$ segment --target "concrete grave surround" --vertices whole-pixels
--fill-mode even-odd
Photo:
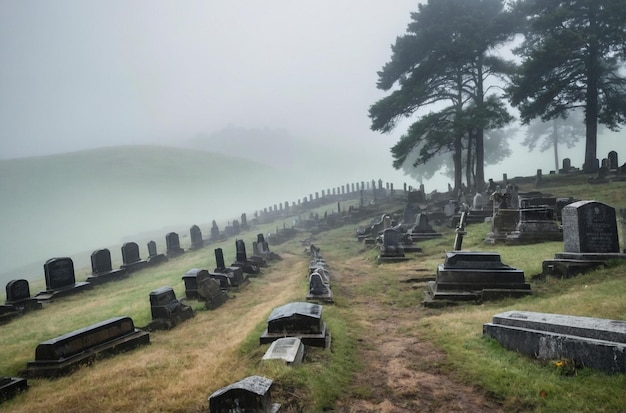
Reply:
[[[276,308],[271,313],[267,320],[267,328],[260,337],[260,344],[267,344],[281,337],[299,337],[305,345],[307,345],[326,348],[330,346],[330,333],[327,331],[326,324],[322,319],[322,305],[305,302],[292,302]]]
[[[493,321],[483,325],[483,335],[495,339],[505,348],[547,360],[556,360],[564,358],[572,360],[578,365],[601,370],[610,373],[626,373],[626,321],[522,311],[508,311],[493,316]]]

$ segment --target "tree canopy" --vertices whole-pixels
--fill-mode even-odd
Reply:
[[[419,4],[405,35],[397,38],[393,46],[391,59],[379,73],[378,88],[388,91],[395,87],[391,93],[371,106],[369,112],[372,130],[388,133],[395,128],[399,119],[413,116],[427,107],[433,109],[428,114],[422,115],[410,126],[408,131],[392,149],[394,167],[401,168],[410,154],[418,153],[414,166],[423,165],[439,153],[451,153],[454,160],[455,178],[455,188],[460,188],[462,173],[462,153],[465,148],[467,156],[473,156],[474,162],[466,162],[475,166],[475,181],[479,189],[484,183],[484,130],[502,126],[512,120],[498,96],[485,87],[485,80],[492,75],[507,75],[511,73],[513,65],[497,57],[489,55],[489,51],[509,38],[513,32],[512,15],[505,12],[502,0],[429,0],[427,4]]]
[[[545,121],[566,116],[569,111],[582,107],[585,114],[586,140],[584,172],[593,172],[598,168],[596,155],[598,123],[603,124],[612,130],[617,130],[626,119],[626,80],[623,69],[626,56],[626,8],[623,0],[518,0],[514,6],[515,13],[525,19],[525,40],[515,51],[523,60],[519,72],[512,79],[512,83],[508,90],[511,103],[519,108],[523,123],[528,123],[532,119],[538,117]]]

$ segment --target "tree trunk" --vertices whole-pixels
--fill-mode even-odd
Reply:
[[[473,154],[472,150],[473,134],[470,132],[468,132],[468,138],[467,149],[466,160],[465,171],[467,188],[469,189],[472,188],[472,176]]]
[[[462,187],[462,136],[456,136],[454,144],[454,152],[453,156],[454,164],[454,171],[455,181],[454,185],[455,193],[458,194]]]
[[[554,153],[555,168],[555,172],[558,173],[559,169],[558,145],[559,136],[558,133],[558,125],[556,120],[557,119],[553,120],[553,128],[552,137]]]
[[[475,188],[477,192],[482,192],[485,187],[484,164],[484,128],[478,128],[476,132],[475,141],[475,155],[476,169]],[[476,100],[476,104],[479,109],[483,107],[484,103],[483,67],[482,64],[482,56],[479,56],[478,60],[477,69]]]
[[[586,71],[587,82],[585,114],[586,136],[585,159],[583,169],[583,173],[596,173],[598,168],[597,155],[597,131],[598,109],[598,89],[599,67],[599,49],[597,37],[598,29],[597,15],[596,13],[598,5],[596,2],[590,2],[590,10],[589,14],[590,28],[590,35],[589,53]]]

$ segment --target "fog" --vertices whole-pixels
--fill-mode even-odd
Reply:
[[[112,0],[7,0],[0,2],[0,159],[24,158],[121,145],[163,145],[188,147],[188,141],[198,136],[209,136],[229,128],[281,130],[298,142],[323,148],[329,153],[345,154],[345,161],[323,180],[321,171],[327,168],[322,158],[309,173],[311,180],[288,193],[275,192],[273,204],[351,181],[379,179],[397,184],[419,185],[392,167],[389,149],[407,129],[404,122],[392,133],[384,136],[369,130],[368,107],[386,94],[376,88],[377,73],[391,57],[391,45],[404,33],[418,2],[414,0],[314,0],[237,0],[140,1]],[[552,154],[534,154],[530,163],[526,149],[518,148],[507,162],[487,168],[487,175],[499,178],[504,171],[511,177],[535,172],[539,168],[552,169]],[[2,245],[10,245],[21,251],[29,245],[28,238],[4,229]],[[426,183],[428,190],[445,190],[450,179],[438,176]],[[82,242],[85,251],[106,246],[103,240],[87,236]],[[582,147],[561,153],[573,157],[573,164],[582,164]],[[600,139],[598,149],[599,155],[617,147]],[[229,219],[246,209],[230,210],[231,216],[216,214],[215,219]],[[28,209],[34,217],[41,212],[29,204]],[[4,263],[15,255],[5,249]],[[125,219],[117,215],[105,218],[112,222]],[[284,148],[275,147],[276,158],[284,153]],[[119,234],[112,244],[131,234]],[[0,196],[8,197],[6,188],[0,188]],[[263,206],[249,204],[249,211]]]

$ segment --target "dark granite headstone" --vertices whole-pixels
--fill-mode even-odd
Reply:
[[[308,302],[309,301],[314,300],[326,302],[332,302],[333,300],[332,292],[325,278],[320,270],[316,270],[309,275],[309,291],[306,298]]]
[[[201,270],[196,274],[197,290],[197,299],[204,301],[206,309],[212,310],[218,307],[225,302],[228,298],[226,291],[222,288],[221,281],[216,278],[206,270]]]
[[[614,208],[606,204],[595,201],[578,201],[564,207],[562,211],[564,246],[564,252],[581,253],[620,253],[617,228],[616,213]]]
[[[27,362],[27,369],[20,374],[26,377],[54,377],[65,374],[82,364],[86,364],[92,361],[98,356],[104,354],[112,354],[132,349],[140,345],[149,343],[149,333],[135,328],[133,321],[130,317],[115,317],[40,343],[35,350],[35,360]]]
[[[46,284],[46,291],[40,292],[34,297],[40,301],[45,301],[75,293],[91,287],[90,282],[76,282],[73,262],[71,258],[65,257],[60,258],[54,258],[47,260],[44,266],[44,272]]]
[[[177,300],[174,290],[170,287],[165,286],[152,291],[149,294],[151,309],[152,320],[148,327],[149,330],[156,330],[169,329],[174,327],[181,322],[194,316],[193,309]]]
[[[221,269],[226,268],[225,261],[224,262],[223,250],[220,248],[218,248],[214,250],[216,261],[216,267],[217,269]]]
[[[239,239],[240,240],[236,240],[236,261],[240,262],[244,262],[247,261],[247,257],[245,243],[244,241]]]
[[[272,403],[270,390],[272,385],[272,380],[261,376],[250,376],[240,381],[219,389],[209,396],[209,413],[215,413],[238,412],[263,413],[277,413],[280,409],[280,404]]]
[[[268,344],[278,338],[288,336],[299,337],[305,345],[321,347],[328,347],[330,343],[330,335],[326,329],[326,324],[322,319],[322,305],[304,302],[293,302],[276,308],[271,313],[267,321],[268,326],[264,333],[260,336],[260,344]]]
[[[119,280],[127,275],[125,269],[117,269],[113,270],[111,260],[111,255],[109,249],[100,249],[94,251],[91,255],[91,259],[92,275],[87,278],[87,281],[95,284],[115,280]]]
[[[23,378],[19,377],[10,377],[0,376],[0,403],[13,397],[19,392],[27,390],[28,388],[27,380]]]
[[[157,255],[158,255],[157,250],[157,246],[155,241],[152,240],[147,243],[148,255],[149,257],[153,257]]]
[[[175,232],[171,232],[166,235],[166,246],[167,256],[174,257],[184,253],[184,249],[181,248],[178,234]]]
[[[147,262],[151,265],[155,265],[164,262],[168,261],[167,257],[163,254],[159,254],[157,251],[157,245],[155,241],[152,240],[147,243],[147,247],[149,256],[148,255]]]
[[[608,166],[610,170],[617,170],[619,167],[618,159],[618,155],[616,151],[610,151],[608,154]]]
[[[6,286],[6,299],[5,303],[23,311],[42,308],[42,305],[35,299],[31,297],[31,295],[28,281],[24,279],[11,280]]]
[[[130,273],[130,272],[137,271],[146,267],[147,265],[147,261],[141,259],[138,244],[134,242],[128,242],[123,244],[121,248],[122,258],[123,263],[120,268],[125,270]]]
[[[191,248],[194,249],[198,249],[204,247],[204,242],[202,236],[201,230],[200,229],[197,225],[193,225],[190,229]]]

